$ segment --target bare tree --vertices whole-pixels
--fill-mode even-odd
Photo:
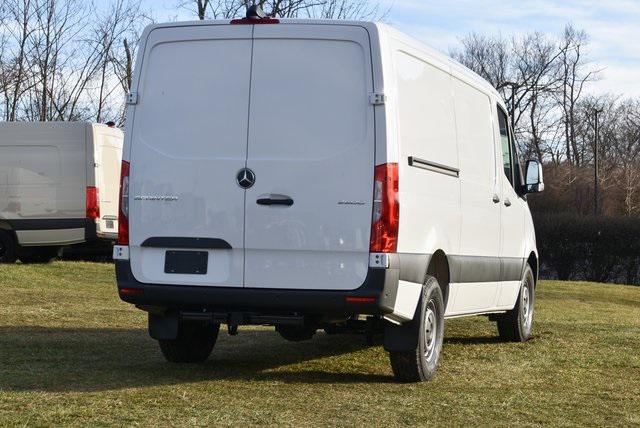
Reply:
[[[75,58],[68,53],[76,43],[76,38],[82,33],[85,14],[84,4],[77,0],[35,0],[34,7],[34,21],[35,29],[31,39],[32,50],[29,59],[30,67],[34,70],[36,81],[34,86],[37,96],[31,98],[30,109],[30,114],[33,119],[42,121],[53,120],[57,117],[56,106],[56,92],[64,89],[59,84],[65,72],[71,68]]]
[[[117,52],[115,45],[119,40],[123,39],[125,49],[126,67],[128,71],[126,79],[128,80],[128,87],[130,87],[132,65],[130,48],[124,36],[134,27],[135,21],[139,16],[139,4],[124,0],[115,0],[113,5],[108,10],[107,14],[99,19],[95,32],[95,38],[93,42],[98,48],[100,60],[99,85],[97,109],[95,121],[99,122],[103,122],[103,112],[105,105],[112,94],[119,89],[119,85],[111,85],[110,90],[108,87],[111,82],[108,81],[107,70],[112,64],[117,68],[120,63],[119,58],[116,58]]]
[[[553,43],[545,35],[538,33],[527,34],[518,38],[507,39],[500,36],[488,36],[472,33],[462,39],[462,48],[451,53],[454,58],[490,82],[501,94],[506,101],[512,127],[521,143],[521,151],[534,154],[538,159],[543,159],[547,151],[544,146],[544,135],[553,131],[553,127],[548,125],[556,122],[550,102],[550,94],[557,90],[559,83],[557,65],[560,54]],[[528,120],[524,121],[525,115]]]
[[[287,18],[353,19],[357,20],[374,19],[382,19],[388,11],[382,10],[380,2],[375,0],[241,0],[190,0],[178,2],[179,6],[188,10],[192,10],[200,20],[209,19],[227,19],[242,16],[248,6],[256,4],[262,7],[266,14],[272,17]]]
[[[30,72],[26,63],[29,52],[29,41],[33,30],[30,22],[34,12],[32,0],[6,0],[4,5],[6,16],[6,22],[5,44],[9,45],[8,51],[13,50],[12,58],[6,60],[9,65],[3,69],[5,115],[5,120],[12,121],[16,120],[20,101],[22,97],[30,88],[27,83],[28,76]]]
[[[598,71],[594,70],[589,70],[584,51],[588,41],[588,35],[583,31],[577,30],[571,25],[566,25],[560,47],[562,89],[558,102],[563,111],[566,152],[567,162],[580,166],[583,152],[578,146],[576,132],[576,108],[584,92],[586,84],[592,81],[597,77]]]

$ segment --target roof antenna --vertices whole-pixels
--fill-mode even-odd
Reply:
[[[261,5],[258,5],[254,4],[247,9],[246,18],[247,19],[255,20],[267,18],[267,16],[260,6]]]

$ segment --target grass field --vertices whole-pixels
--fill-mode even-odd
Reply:
[[[640,288],[586,283],[543,282],[539,285],[534,339],[526,344],[499,343],[494,325],[483,317],[447,321],[444,352],[438,376],[431,383],[407,385],[394,383],[385,351],[380,346],[368,347],[362,337],[317,335],[312,341],[294,344],[285,341],[269,328],[241,328],[237,338],[222,334],[211,358],[203,365],[174,365],[164,362],[155,342],[147,336],[145,314],[118,300],[111,264],[59,262],[43,266],[0,265],[0,426],[25,425],[273,425],[309,426],[326,425],[529,425],[640,425]]]

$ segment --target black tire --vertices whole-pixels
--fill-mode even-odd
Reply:
[[[283,338],[288,341],[295,342],[299,342],[308,340],[312,339],[315,334],[317,330],[315,326],[301,326],[281,325],[277,325],[276,330],[280,335]]]
[[[213,349],[219,333],[220,325],[190,322],[184,322],[179,325],[177,339],[171,340],[158,340],[163,355],[167,361],[177,363],[198,363],[206,361]]]
[[[496,317],[498,330],[500,336],[504,341],[520,342],[524,342],[530,339],[532,335],[533,320],[535,303],[535,280],[531,267],[527,264],[525,268],[517,301],[514,309]]]
[[[444,332],[444,304],[442,292],[436,277],[428,276],[423,287],[422,294],[419,302],[414,321],[419,323],[416,330],[417,338],[417,346],[414,350],[389,353],[392,370],[397,380],[401,382],[420,382],[430,380],[435,376],[442,349]]]
[[[29,248],[20,248],[18,256],[19,260],[24,264],[44,264],[49,263],[53,260],[58,257],[60,251],[60,247],[36,247],[32,248],[28,247]]]
[[[14,263],[16,260],[16,245],[15,241],[11,232],[3,230],[0,230],[0,264],[7,263]]]

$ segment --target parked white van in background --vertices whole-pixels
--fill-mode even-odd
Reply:
[[[540,165],[530,161],[524,183],[504,103],[491,86],[466,68],[384,24],[360,22],[259,19],[254,10],[243,20],[176,23],[149,26],[143,33],[128,110],[123,157],[119,241],[113,251],[120,297],[149,313],[149,329],[168,361],[191,362],[206,360],[215,344],[220,324],[227,324],[231,335],[243,324],[274,325],[286,340],[310,339],[319,328],[331,334],[355,328],[371,333],[382,331],[395,376],[402,381],[422,381],[434,376],[442,347],[445,317],[489,314],[506,340],[526,341],[531,335],[538,264],[534,230],[525,195],[543,189]]]
[[[23,262],[42,262],[51,260],[62,246],[90,241],[97,238],[114,240],[117,236],[118,189],[122,154],[123,133],[119,129],[105,125],[80,122],[0,122],[0,262],[13,262],[17,257]]]

